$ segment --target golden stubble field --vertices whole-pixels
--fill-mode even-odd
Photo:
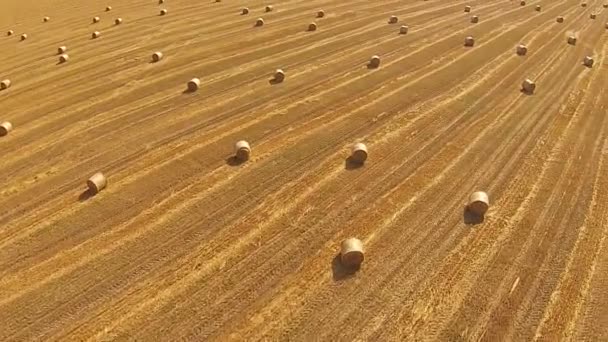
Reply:
[[[523,7],[519,1],[321,0],[248,1],[136,0],[2,0],[0,15],[0,80],[11,79],[11,87],[0,92],[0,122],[10,121],[14,129],[0,140],[0,341],[196,340],[393,341],[420,340],[608,340],[608,149],[608,11],[601,0],[528,1]],[[357,236],[365,245],[365,260],[357,274],[347,274],[339,262],[340,241]],[[478,189],[489,193],[491,206],[482,224],[468,224],[463,210],[470,194]],[[346,163],[353,143],[365,142],[370,154],[362,168]],[[86,180],[97,171],[105,173],[109,185],[94,197],[86,194]],[[234,142],[243,139],[251,144],[251,159],[241,164],[232,162]],[[537,82],[533,95],[519,91],[526,77]],[[186,83],[195,76],[201,79],[198,92],[186,92]],[[268,82],[279,67],[286,73],[284,83]],[[59,63],[59,46],[67,46],[68,62]],[[382,58],[379,68],[366,67],[373,54]],[[525,56],[515,53],[519,43],[528,46]],[[585,55],[595,59],[592,68],[582,64]],[[155,50],[165,55],[158,63],[151,62]],[[463,46],[468,35],[475,38],[474,47]],[[569,35],[578,37],[575,45],[566,43]],[[264,26],[254,27],[257,18],[264,18]],[[398,16],[398,23],[389,24],[390,15]],[[313,21],[318,30],[306,31]]]

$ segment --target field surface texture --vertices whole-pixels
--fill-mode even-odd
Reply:
[[[0,91],[0,123],[7,121],[14,127],[0,141],[0,341],[149,341],[172,340],[215,341],[474,341],[608,341],[608,13],[603,0],[520,1],[500,0],[277,0],[271,3],[255,0],[103,0],[2,0],[0,6],[0,80],[10,79],[11,86]],[[365,259],[356,273],[345,268],[340,259],[341,241],[352,236],[363,241]],[[491,204],[482,222],[465,210],[471,192],[486,191]],[[87,190],[87,179],[99,171],[107,177],[107,187],[95,194]],[[370,155],[362,166],[349,159],[353,144],[364,142]],[[234,144],[241,139],[250,142],[251,157],[243,163],[235,159]],[[521,91],[525,78],[536,82],[534,92]],[[196,77],[200,79],[198,91],[187,91],[187,82]],[[66,46],[69,59],[61,64],[58,47]],[[272,79],[277,68],[285,72],[283,83]],[[374,54],[382,60],[377,68],[367,65]],[[165,56],[156,63],[151,56],[157,50]],[[467,35],[475,38],[473,47],[463,44]],[[519,43],[528,47],[525,54],[516,53]],[[582,63],[587,55],[595,60],[592,66]]]

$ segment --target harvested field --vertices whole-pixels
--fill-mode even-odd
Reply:
[[[293,340],[298,341],[539,340],[608,341],[608,96],[608,10],[597,0],[530,1],[523,7],[518,1],[398,0],[273,0],[273,11],[264,11],[269,2],[258,0],[207,1],[169,0],[163,4],[169,15],[160,16],[159,0],[3,0],[0,18],[0,35],[0,80],[10,79],[11,85],[0,91],[0,122],[10,122],[13,129],[0,140],[0,341],[192,340],[197,341]],[[361,240],[366,255],[357,273],[345,269],[340,259],[341,242],[351,237]],[[486,191],[491,205],[481,222],[471,222],[465,208],[474,191]],[[107,178],[107,187],[92,196],[86,181],[99,171]],[[364,142],[369,153],[364,163],[350,163],[349,157],[356,142]],[[234,149],[239,139],[251,144],[251,157],[238,163]],[[57,46],[69,46],[70,62],[57,66]],[[529,78],[537,84],[533,93],[522,93],[522,81]],[[272,70],[285,70],[285,81],[272,83]],[[197,91],[188,91],[186,85],[194,77],[201,78]],[[367,68],[371,55],[383,59],[378,68]],[[524,57],[513,52],[520,43],[530,49]],[[314,20],[320,27],[313,35],[305,29]],[[149,58],[156,51],[163,51],[162,63]],[[466,36],[475,37],[474,47],[462,45]],[[593,68],[583,65],[584,56],[593,56]],[[387,25],[390,15],[398,17],[399,25]],[[254,27],[255,18],[263,16],[264,26]],[[476,25],[469,22],[472,14],[483,18]],[[578,38],[575,46],[567,43],[569,35]],[[407,25],[407,34],[400,34],[400,24]],[[113,25],[119,16],[125,24]]]

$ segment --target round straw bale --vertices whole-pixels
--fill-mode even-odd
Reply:
[[[471,6],[465,6],[464,8],[464,12],[468,12],[467,13],[471,11]]]
[[[93,23],[98,23],[100,20],[100,18],[98,17],[94,17],[93,19]]]
[[[12,131],[13,127],[11,123],[7,121],[0,123],[0,136],[5,136]]]
[[[400,34],[407,34],[409,29],[409,27],[405,25],[402,25],[400,28]]]
[[[265,7],[265,11],[268,12],[270,12],[274,10],[274,7],[271,5],[269,5]]]
[[[14,31],[12,30],[8,30],[7,32],[7,36],[12,36],[14,33]]]
[[[363,164],[366,160],[368,156],[368,150],[365,144],[363,143],[357,143],[352,147],[351,159],[353,162]]]
[[[471,194],[469,198],[469,202],[468,207],[469,211],[479,216],[484,216],[487,211],[489,207],[489,199],[487,193],[482,191],[478,191]]]
[[[558,24],[559,23],[563,23],[564,21],[564,17],[562,16],[558,16],[556,20]]]
[[[475,16],[472,16],[470,20],[472,24],[473,23],[478,23],[479,19],[477,15],[473,15]]]
[[[522,0],[520,3],[521,6],[525,6],[526,5],[526,1],[524,1]]]
[[[199,89],[200,85],[200,79],[198,78],[193,78],[187,83],[187,87],[190,92],[195,91]]]
[[[107,11],[105,12],[108,12],[112,10],[112,7],[111,6],[107,6],[105,10]]]
[[[540,5],[536,5],[535,8],[536,11],[540,12],[542,8],[541,7]]]
[[[364,260],[364,254],[363,245],[362,241],[356,238],[349,238],[342,241],[341,246],[340,258],[343,265],[350,268],[355,268],[359,267]]]
[[[58,54],[62,54],[66,52],[67,51],[67,47],[65,46],[60,46],[59,48],[58,46],[57,52],[58,50]]]
[[[28,37],[28,35],[26,34],[22,34],[21,37],[21,41],[23,41],[27,39]]]
[[[100,37],[101,33],[98,31],[96,31],[92,33],[92,38],[95,39]]]
[[[528,50],[526,46],[522,44],[521,44],[517,46],[516,51],[517,55],[523,56],[526,55]]]
[[[12,82],[8,79],[5,79],[0,82],[0,90],[4,90],[9,88],[11,86]]]
[[[576,45],[577,39],[575,36],[569,36],[567,40],[567,43],[571,45]]]
[[[381,61],[379,56],[375,55],[370,58],[369,66],[373,68],[378,68],[380,65]]]
[[[522,83],[522,89],[525,93],[529,94],[533,94],[535,90],[536,87],[535,82],[529,79],[525,79]]]
[[[159,0],[158,3],[160,4],[164,4],[164,0]]]
[[[245,8],[242,9],[241,12],[242,15],[245,15],[249,14],[249,9],[245,7]]]
[[[122,18],[118,18],[116,19],[115,20],[115,25],[120,25],[123,21],[123,19]]]
[[[96,173],[87,180],[87,186],[91,194],[96,194],[102,190],[107,186],[107,180],[105,176],[100,172],[99,172],[97,173]]]
[[[608,8],[608,3],[604,3],[606,4],[603,4],[603,8]]]
[[[313,23],[310,23],[308,27],[308,31],[316,31],[317,29],[317,24],[315,22],[311,22]]]
[[[464,44],[465,46],[470,47],[474,46],[474,38],[471,36],[467,36],[466,38],[465,36]]]
[[[51,18],[47,16],[43,18],[43,22],[48,22],[50,19]]]
[[[596,14],[595,13],[591,13],[590,15],[590,19],[596,19]]]
[[[581,4],[582,7],[587,7],[587,3],[584,2],[582,3]]]
[[[278,82],[283,82],[285,78],[285,74],[283,70],[281,69],[277,69],[275,72],[274,76],[274,80]]]
[[[153,62],[157,62],[161,60],[163,57],[163,53],[159,51],[153,53],[152,58]]]
[[[69,55],[67,54],[63,54],[61,55],[60,55],[59,59],[60,63],[64,63],[68,61],[69,59]]]
[[[256,21],[255,26],[260,27],[264,25],[264,20],[262,18],[258,18]]]
[[[251,150],[250,146],[248,142],[243,140],[241,140],[236,142],[235,147],[235,158],[238,160],[242,161],[246,161],[250,158]]]
[[[326,15],[325,14],[324,10],[319,10],[317,13],[317,18],[322,18]]]
[[[608,22],[606,23],[605,24],[605,28],[608,29]]]
[[[585,56],[583,61],[584,65],[588,67],[592,67],[594,63],[594,59],[590,56]]]
[[[388,23],[390,24],[394,24],[398,22],[398,17],[394,15],[393,15],[389,17],[389,19]]]
[[[168,11],[165,9],[161,9],[160,11],[160,15],[162,16],[167,15]]]

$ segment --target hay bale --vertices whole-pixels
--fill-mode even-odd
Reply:
[[[376,55],[375,55],[370,58],[369,66],[372,68],[378,68],[380,65],[380,57]]]
[[[400,34],[407,34],[409,29],[409,27],[405,25],[402,25],[400,28]]]
[[[264,20],[262,18],[258,18],[255,23],[256,28],[257,27],[260,27],[264,25]]]
[[[535,82],[529,79],[525,79],[522,83],[522,91],[528,94],[533,94],[535,90],[536,87]]]
[[[161,9],[160,11],[160,15],[162,16],[167,15],[168,11],[165,9]]]
[[[161,60],[163,57],[163,53],[159,51],[158,51],[154,53],[153,52],[152,58],[153,62],[157,62]]]
[[[198,90],[200,86],[200,79],[198,78],[193,78],[187,83],[187,87],[188,91],[193,92]]]
[[[69,59],[69,55],[67,54],[62,54],[61,56],[60,54],[59,61],[60,63],[64,63],[68,61]]]
[[[324,10],[319,10],[317,13],[317,18],[322,18],[326,15],[325,14]]]
[[[608,3],[604,3],[606,4],[603,4],[603,8],[608,8]]]
[[[577,39],[575,36],[569,36],[567,39],[567,43],[571,45],[576,45]]]
[[[164,0],[159,0],[158,3],[159,4],[164,4]]]
[[[10,88],[10,87],[12,83],[9,79],[5,79],[0,82],[0,90],[4,90]]]
[[[47,16],[43,18],[43,22],[47,22],[50,21],[50,17]]]
[[[111,11],[112,9],[112,7],[111,6],[107,6],[105,10],[107,12]]]
[[[27,39],[28,37],[28,35],[26,34],[22,34],[20,39],[22,40],[20,41],[23,41]]]
[[[479,19],[477,15],[473,15],[475,16],[472,16],[470,20],[472,24],[473,23],[478,23]]]
[[[521,6],[525,6],[526,4],[526,2],[522,0],[521,2],[520,0],[520,4]]]
[[[98,31],[96,31],[92,33],[92,39],[96,39],[100,37],[101,33]]]
[[[464,12],[469,13],[471,10],[471,6],[465,6],[464,8]]]
[[[340,257],[341,263],[345,266],[349,268],[358,268],[364,260],[364,254],[363,245],[362,241],[356,238],[349,238],[342,241],[341,246]]]
[[[277,69],[275,72],[274,76],[274,80],[279,83],[284,81],[285,77],[285,73],[284,72],[282,69]]]
[[[94,17],[93,19],[93,23],[98,23],[100,20],[100,18],[98,17]]]
[[[540,5],[536,5],[535,8],[536,11],[540,12],[541,10],[541,6]]]
[[[249,9],[245,7],[245,8],[242,9],[241,12],[242,15],[245,15],[249,14]]]
[[[122,18],[118,18],[116,19],[115,20],[115,25],[120,25],[123,21],[123,19]]]
[[[13,129],[13,127],[11,123],[7,121],[0,123],[0,136],[5,136],[9,134]]]
[[[87,180],[87,185],[90,194],[94,195],[98,193],[102,190],[107,186],[107,180],[105,176],[100,172],[96,173]]]
[[[584,2],[582,3],[581,4],[582,7],[587,7],[587,3]]]
[[[58,53],[59,54],[63,54],[67,51],[67,47],[65,46],[61,46],[57,49]]]
[[[605,24],[605,28],[608,29],[608,22],[606,23]]]
[[[388,23],[390,24],[394,24],[398,22],[398,17],[393,15],[389,17]]]
[[[590,19],[596,19],[596,14],[595,13],[591,13],[590,15]]]
[[[317,24],[315,22],[311,22],[313,23],[310,23],[308,27],[308,31],[316,31],[317,29]]]
[[[483,217],[489,208],[489,199],[488,194],[482,191],[478,191],[471,194],[469,198],[469,202],[467,207],[470,212],[481,217]]]
[[[270,12],[274,10],[274,7],[271,5],[269,5],[265,7],[265,12]]]
[[[471,36],[467,36],[466,38],[465,36],[464,44],[466,47],[470,47],[474,46],[474,38]]]
[[[564,21],[564,17],[562,16],[558,16],[556,19],[557,23],[563,23]]]
[[[517,46],[516,51],[517,55],[523,56],[526,55],[528,50],[526,46],[522,44],[521,44]]]
[[[583,61],[584,65],[591,68],[592,67],[594,63],[594,59],[590,56],[585,56]]]
[[[352,162],[360,164],[366,163],[365,162],[368,157],[368,150],[365,144],[363,143],[357,143],[352,147],[351,158]]]
[[[14,31],[12,30],[8,30],[7,32],[7,36],[12,36],[14,33]]]
[[[235,145],[235,158],[240,161],[245,161],[249,160],[251,152],[250,144],[246,141],[242,140],[241,141],[237,141]]]

